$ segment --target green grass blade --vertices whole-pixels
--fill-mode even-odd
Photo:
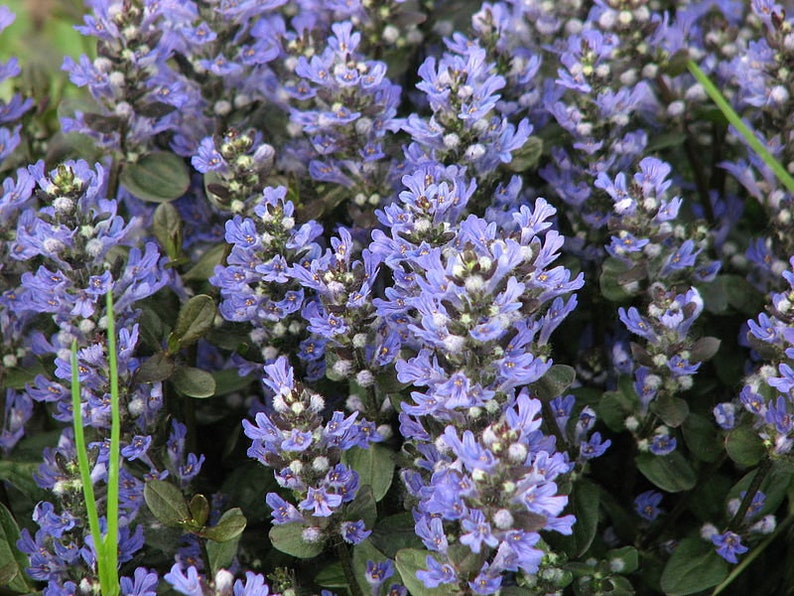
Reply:
[[[119,496],[120,452],[120,438],[121,430],[119,396],[118,369],[116,343],[115,319],[114,315],[112,290],[106,294],[107,316],[107,333],[109,369],[111,397],[111,435],[108,476],[107,511],[107,533],[105,538],[104,549],[110,590],[108,594],[115,596],[119,593],[118,566],[118,530]]]
[[[704,72],[690,59],[687,64],[689,70],[696,79],[704,88],[706,92],[724,115],[729,122],[744,138],[748,144],[761,158],[779,180],[790,192],[794,192],[794,179],[761,142],[733,109],[723,95]]]
[[[100,583],[103,587],[103,593],[106,582],[103,561],[103,544],[92,481],[90,475],[90,467],[84,433],[82,414],[77,349],[77,341],[72,340],[70,361],[71,365],[71,387],[73,414],[73,421],[75,448],[77,455],[90,531],[94,543],[97,560],[97,567]]]

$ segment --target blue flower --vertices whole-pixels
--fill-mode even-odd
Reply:
[[[201,579],[195,566],[190,565],[187,569],[185,574],[180,563],[175,563],[172,567],[169,573],[165,574],[163,577],[176,591],[187,596],[203,596],[204,593]]]
[[[750,550],[742,544],[740,536],[732,531],[727,531],[721,534],[716,534],[711,537],[711,541],[717,547],[716,552],[727,561],[734,564],[738,563],[737,555],[740,555]]]
[[[634,507],[637,514],[648,521],[653,521],[664,511],[658,507],[662,499],[662,494],[657,491],[651,490],[642,493],[637,496],[634,501]]]
[[[444,584],[457,583],[457,575],[455,569],[448,563],[441,563],[432,556],[428,555],[426,560],[427,570],[419,570],[416,574],[418,579],[420,579],[426,587],[432,589]]]
[[[325,487],[315,488],[309,486],[307,497],[299,504],[299,508],[304,510],[311,511],[314,516],[321,517],[328,517],[334,513],[334,509],[338,508],[342,503],[343,499],[341,495],[329,493]]]
[[[359,544],[372,534],[372,530],[366,530],[363,520],[359,520],[355,522],[345,521],[340,524],[340,534],[345,541],[354,545]]]

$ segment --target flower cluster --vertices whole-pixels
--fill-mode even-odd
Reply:
[[[303,541],[310,544],[322,543],[338,535],[351,544],[358,544],[370,534],[361,518],[347,521],[341,518],[346,504],[353,502],[359,489],[359,474],[340,461],[342,453],[354,447],[364,449],[381,439],[372,423],[358,419],[357,412],[347,416],[336,410],[328,421],[324,421],[325,398],[310,391],[294,378],[293,370],[284,357],[280,357],[274,363],[266,365],[264,383],[272,393],[267,410],[255,413],[255,425],[244,419],[243,426],[247,437],[253,441],[247,454],[264,465],[274,468],[276,480],[281,487],[290,491],[295,499],[294,505],[274,491],[267,494],[267,502],[272,510],[273,524],[295,523]]]

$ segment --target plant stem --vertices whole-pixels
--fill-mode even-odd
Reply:
[[[753,151],[757,153],[778,179],[790,192],[794,192],[794,179],[759,140],[753,132],[733,109],[723,95],[705,73],[690,59],[686,64],[690,72],[701,85],[729,122],[742,136]]]
[[[341,563],[344,574],[348,584],[351,596],[364,596],[356,578],[350,553],[346,544],[341,542],[336,546],[337,555]]]
[[[794,514],[790,514],[780,525],[778,525],[774,532],[748,554],[731,572],[725,580],[716,587],[712,593],[712,596],[716,596],[725,590],[754,560],[760,556],[763,552],[781,533],[785,532],[794,521]]]
[[[728,530],[735,532],[741,525],[750,506],[764,479],[772,468],[773,462],[771,458],[765,457],[759,465],[753,478],[746,492],[736,513],[728,525]]]
[[[72,340],[70,361],[71,367],[71,386],[74,436],[75,448],[77,456],[90,532],[93,540],[95,553],[97,558],[96,564],[101,586],[104,594],[107,584],[104,561],[102,554],[103,544],[95,498],[91,477],[83,426],[81,396],[77,351],[77,341]]]
[[[120,439],[121,429],[119,395],[118,368],[112,290],[106,294],[107,314],[107,330],[109,369],[111,396],[111,442],[110,447],[108,477],[107,526],[104,548],[107,561],[109,578],[112,582],[111,589],[114,595],[119,593],[118,570],[118,519],[119,497],[120,451]]]

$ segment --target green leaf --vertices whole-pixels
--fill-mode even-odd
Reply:
[[[449,596],[458,593],[457,584],[442,584],[436,588],[427,588],[421,580],[416,577],[417,571],[427,569],[426,561],[428,556],[433,556],[429,551],[418,549],[403,549],[397,552],[395,559],[395,564],[401,576],[404,585],[412,596]]]
[[[121,184],[132,194],[142,200],[154,202],[168,202],[177,199],[186,193],[190,185],[190,178],[188,169],[183,158],[168,152],[153,152],[142,157],[136,162],[125,165],[120,177]]]
[[[683,132],[673,131],[655,135],[651,138],[645,149],[649,154],[659,152],[660,150],[672,147],[679,147],[683,146],[686,136]]]
[[[511,161],[506,164],[507,169],[513,172],[520,173],[532,169],[536,167],[543,152],[543,139],[532,135],[521,148],[511,154]]]
[[[210,508],[209,503],[204,495],[200,494],[195,494],[189,503],[189,510],[193,520],[197,525],[201,526],[205,525],[209,516]]]
[[[154,235],[164,250],[165,254],[173,261],[179,260],[182,250],[182,220],[176,208],[170,203],[161,203],[155,210],[153,216],[152,227]]]
[[[214,273],[215,267],[223,263],[227,251],[229,247],[225,243],[215,245],[202,254],[197,263],[182,276],[183,281],[207,281]]]
[[[696,341],[691,350],[690,362],[694,363],[706,361],[715,356],[719,349],[721,342],[721,340],[715,337],[703,337]]]
[[[341,562],[334,562],[322,569],[314,578],[315,583],[321,586],[329,588],[346,588],[348,584],[342,567]]]
[[[276,525],[272,527],[269,533],[269,537],[274,547],[283,552],[298,558],[312,558],[318,555],[323,551],[324,545],[323,541],[312,543],[306,543],[302,537],[303,530],[307,527],[301,522],[292,522],[284,524]]]
[[[159,314],[149,305],[144,305],[141,309],[141,314],[139,318],[139,328],[142,338],[147,345],[154,350],[161,350],[162,346],[162,342],[165,334],[165,330],[163,321]]]
[[[573,533],[569,536],[554,534],[548,536],[549,543],[557,550],[563,550],[572,558],[578,557],[587,551],[596,536],[599,519],[600,493],[598,486],[586,480],[579,480],[574,485],[565,512],[575,514],[576,522],[573,527]]]
[[[377,505],[370,485],[364,485],[358,492],[355,498],[347,507],[345,511],[345,521],[354,521],[363,520],[366,528],[369,529],[373,528],[377,520]]]
[[[765,449],[762,441],[753,428],[746,426],[740,426],[731,430],[726,437],[725,442],[725,448],[730,458],[735,462],[744,466],[753,466],[757,464],[765,454]]]
[[[175,370],[171,379],[176,390],[180,393],[186,396],[196,398],[207,398],[214,395],[216,386],[214,378],[211,373],[194,367],[180,367]]]
[[[405,512],[386,517],[376,524],[369,539],[377,548],[393,559],[398,551],[405,548],[422,549],[422,542],[415,532],[415,523],[411,513]]]
[[[242,529],[239,533],[227,540],[216,540],[209,536],[210,540],[207,541],[207,555],[210,561],[210,567],[214,576],[220,569],[227,569],[232,563],[237,555],[237,546],[240,542],[242,535]],[[243,514],[236,507],[224,512],[215,528],[221,527],[228,522],[237,518]],[[245,517],[243,517],[243,528],[245,528]]]
[[[572,366],[555,364],[549,370],[542,378],[530,385],[530,390],[542,401],[549,401],[559,396],[569,388],[575,380],[576,376],[575,370]]]
[[[209,296],[204,293],[191,298],[181,307],[176,324],[168,340],[169,352],[173,353],[181,348],[190,346],[204,336],[212,329],[216,313],[215,301]],[[171,348],[174,343],[174,349]]]
[[[741,313],[754,316],[763,308],[765,297],[743,277],[738,275],[725,275],[725,291],[729,304]]]
[[[597,408],[598,418],[604,422],[613,432],[620,432],[625,430],[625,421],[627,417],[633,413],[638,400],[630,381],[628,384],[619,382],[618,387],[621,391],[609,391],[604,393]]]
[[[20,390],[25,388],[26,384],[32,383],[37,375],[42,374],[46,374],[46,368],[37,360],[29,367],[16,366],[12,369],[3,370],[0,379],[2,382],[0,389],[10,388]]]
[[[715,552],[713,545],[695,537],[690,537],[681,541],[668,561],[661,576],[661,586],[666,594],[680,596],[697,593],[707,589],[718,584],[728,576],[728,563]]]
[[[611,550],[607,552],[607,559],[609,563],[610,569],[616,570],[619,574],[627,575],[632,573],[638,569],[639,565],[639,555],[637,549],[632,546],[626,546],[621,548]]]
[[[667,425],[674,428],[679,427],[686,419],[689,414],[689,407],[687,402],[680,398],[665,393],[654,400],[650,407],[651,411],[659,417]]]
[[[380,501],[386,494],[393,480],[394,460],[393,452],[383,445],[377,444],[370,444],[367,449],[355,447],[343,452],[342,461],[358,473],[361,486],[371,485],[375,501]]]
[[[217,542],[210,539],[206,544],[206,548],[210,566],[213,576],[221,569],[226,569],[232,564],[237,553],[239,541],[242,535],[238,536],[230,540],[223,542]]]
[[[607,299],[611,301],[620,303],[625,302],[639,291],[639,286],[635,292],[630,282],[633,274],[627,264],[620,260],[614,257],[609,257],[604,262],[601,273],[599,277],[599,285],[602,295]]]
[[[0,480],[9,482],[13,485],[21,492],[35,501],[45,498],[46,493],[38,485],[34,479],[34,475],[38,470],[42,462],[16,461],[12,459],[7,460],[0,460]]]
[[[169,378],[174,373],[176,366],[171,357],[164,352],[157,352],[145,360],[136,372],[136,382],[141,383],[150,383],[163,381]]]
[[[247,524],[247,520],[239,508],[234,508],[224,512],[216,525],[210,528],[205,528],[201,531],[201,535],[213,541],[220,542],[227,542],[239,537],[243,532]]]
[[[709,463],[716,461],[722,453],[722,445],[717,435],[717,431],[715,426],[707,417],[694,413],[690,413],[682,426],[683,437],[690,451],[700,460]]]
[[[29,593],[33,591],[27,580],[24,570],[29,564],[27,557],[16,547],[16,543],[19,538],[19,529],[11,513],[4,505],[0,502],[0,559],[3,563],[0,567],[0,585],[7,586],[10,590],[21,593]]]
[[[651,453],[640,453],[636,459],[637,467],[645,477],[658,487],[668,492],[674,493],[689,490],[695,486],[697,478],[693,468],[679,451],[674,451],[666,456],[658,456]]]
[[[179,488],[165,481],[155,479],[146,482],[144,490],[144,498],[152,514],[163,524],[170,527],[181,526],[192,520],[187,501]]]
[[[219,396],[224,395],[245,389],[254,382],[260,380],[260,375],[251,374],[244,376],[240,376],[238,369],[225,369],[213,372],[212,375],[215,380],[216,386],[215,395]]]

